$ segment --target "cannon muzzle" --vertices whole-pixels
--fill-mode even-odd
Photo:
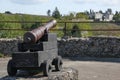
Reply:
[[[26,32],[24,35],[24,42],[27,43],[36,43],[41,37],[42,39],[42,36],[52,28],[56,26],[57,22],[56,20],[52,20],[50,21],[43,26],[37,27],[39,28],[34,29],[31,31]]]

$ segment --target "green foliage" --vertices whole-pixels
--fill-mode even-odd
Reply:
[[[87,19],[90,17],[84,13],[83,13],[80,12],[76,14],[76,18]]]
[[[92,23],[90,24],[92,29],[120,29],[120,25],[117,25],[113,23]],[[119,37],[120,35],[119,36],[120,32],[118,31],[93,31],[92,34],[94,36],[99,36],[103,35],[108,36],[115,36]]]
[[[91,27],[90,23],[80,23],[79,25],[80,29],[91,29]],[[84,37],[88,37],[93,35],[93,33],[88,31],[81,31],[81,36]]]
[[[5,11],[5,14],[13,14],[9,11]]]
[[[120,21],[120,12],[117,12],[117,10],[113,18],[115,21]]]
[[[47,13],[48,16],[51,16],[51,10],[48,10]]]
[[[38,22],[44,21],[48,21],[52,19],[52,17],[40,16],[31,15],[23,14],[4,14],[0,13],[0,21],[19,21],[22,23],[3,23],[5,22],[1,23],[0,24],[0,29],[32,29],[39,26],[40,25],[42,24]],[[23,35],[25,31],[23,30],[18,30],[20,31],[14,30],[0,30],[0,38],[11,38],[19,36],[23,36]],[[23,23],[27,21],[32,21],[37,22],[39,23]]]
[[[64,35],[62,28],[63,30],[63,25],[61,28],[59,23],[57,26],[50,30],[50,32],[57,33],[57,37],[63,37]]]
[[[21,24],[17,23],[0,23],[0,28],[3,29],[21,29]],[[7,37],[10,38],[8,37],[13,37],[13,34],[15,36],[19,34],[17,31],[12,31],[9,30],[5,31],[0,31],[0,36],[1,38],[5,38]],[[10,14],[0,14],[0,20],[5,21],[16,21],[16,14],[15,16]]]
[[[66,15],[62,17],[62,20],[70,20],[70,16],[68,15]]]
[[[77,24],[79,28],[79,30],[84,29],[91,29],[91,27],[89,23],[77,23]],[[84,31],[80,31],[79,33],[81,37],[85,37],[92,36],[92,32]]]
[[[73,19],[74,17],[74,13],[70,13],[69,15],[70,19]]]
[[[66,35],[69,36],[83,37],[85,37],[92,36],[92,32],[84,31],[79,31],[82,29],[91,29],[91,25],[88,23],[66,23]],[[66,36],[65,35],[65,23],[61,23],[57,24],[57,26],[58,28],[56,29],[60,29],[61,29],[61,30],[57,32],[60,37]],[[77,31],[73,36],[72,32],[73,28],[76,24],[77,28],[76,32]],[[63,19],[61,22],[65,22]]]
[[[61,17],[61,15],[57,7],[56,7],[53,13],[52,12],[52,17],[57,18],[55,19],[60,19]]]
[[[34,24],[32,23],[24,23],[25,21],[29,21],[33,20],[33,17],[29,15],[22,15],[21,17],[21,21],[24,22],[20,24],[22,24],[21,28],[22,26],[22,29],[30,29],[30,27]]]
[[[71,32],[72,36],[75,37],[81,37],[81,32],[77,24],[75,24],[72,29]]]
[[[42,25],[41,23],[37,22],[33,24],[30,29],[34,29]]]
[[[19,21],[22,23],[0,23],[0,29],[33,29],[38,27],[39,26],[43,25],[43,24],[39,22],[45,21],[45,22],[50,20],[54,18],[53,17],[39,16],[34,15],[20,14],[0,14],[0,21]],[[66,31],[67,29],[66,34],[67,36],[84,37],[92,36],[105,35],[111,35],[120,36],[119,34],[120,34],[119,32],[115,31],[114,30],[114,34],[112,31],[106,32],[108,31],[92,31],[94,32],[88,31],[79,31],[82,29],[92,29],[90,28],[95,29],[120,29],[120,26],[115,24],[99,24],[95,23],[97,24],[84,23],[66,23]],[[74,13],[70,13],[69,15],[63,16],[62,19],[59,11],[57,8],[54,10],[59,12],[55,12],[54,14],[58,13],[59,15],[59,17],[56,17],[57,20],[61,22],[65,22],[69,21],[71,22],[73,18],[74,19],[88,19],[88,16],[85,14],[88,12],[84,13],[77,13],[76,17],[75,18]],[[11,38],[19,36],[24,36],[22,35],[26,32],[24,30],[22,31],[18,30],[20,31],[15,30],[11,31],[12,30],[1,30],[0,33],[0,38]],[[57,23],[57,25],[54,29],[56,30],[54,31],[55,30],[51,30],[51,32],[54,32],[58,34],[58,37],[63,37],[65,34],[65,23]],[[117,11],[114,17],[114,20],[119,21],[120,21],[120,13],[118,12]],[[23,23],[27,21],[33,21],[36,23]],[[75,34],[72,34],[72,30],[74,31],[75,29]],[[74,26],[77,26],[76,30],[75,28],[74,30]]]
[[[64,17],[61,19],[66,20],[71,20],[75,18],[74,15],[74,13],[70,13],[69,15],[62,16]]]

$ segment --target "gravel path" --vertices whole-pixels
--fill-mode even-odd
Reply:
[[[72,67],[78,70],[79,72],[79,80],[120,80],[120,58],[81,58],[79,59],[75,58],[77,59],[69,58],[70,59],[65,58],[67,59],[63,59],[64,65],[63,63],[63,67]],[[6,76],[7,76],[7,72],[6,69],[7,63],[10,58],[0,58],[0,78],[2,78]]]

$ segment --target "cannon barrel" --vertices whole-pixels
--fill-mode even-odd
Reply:
[[[57,21],[56,20],[52,20],[50,21],[43,26],[37,27],[39,28],[34,29],[31,31],[26,32],[23,37],[25,43],[34,43],[38,41],[45,33],[46,32],[50,31],[48,30],[56,26]]]

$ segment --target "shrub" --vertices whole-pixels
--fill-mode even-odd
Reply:
[[[81,37],[81,32],[77,24],[75,24],[72,29],[71,31],[71,35],[74,37]]]

